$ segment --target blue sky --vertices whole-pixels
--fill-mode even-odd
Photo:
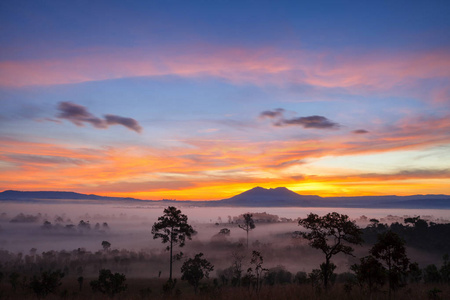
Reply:
[[[450,5],[445,1],[379,1],[368,3],[357,1],[78,1],[3,1],[0,5],[0,131],[0,189],[39,190],[69,190],[107,195],[121,195],[145,198],[220,199],[258,185],[266,187],[286,186],[300,193],[323,195],[351,195],[449,193],[450,148]]]

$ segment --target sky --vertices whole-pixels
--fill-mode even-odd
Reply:
[[[146,199],[211,200],[227,198],[256,186],[271,188],[284,186],[300,194],[327,196],[450,194],[450,9],[450,1],[225,1],[177,1],[173,0],[121,1],[37,1],[3,0],[0,6],[0,190],[72,191],[102,195]]]

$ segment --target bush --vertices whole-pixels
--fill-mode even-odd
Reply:
[[[92,281],[90,283],[91,287],[94,292],[98,291],[102,293],[107,295],[112,298],[117,294],[121,292],[126,291],[128,285],[124,284],[126,278],[124,274],[116,273],[112,274],[111,270],[103,269],[99,271],[99,276],[98,280]]]
[[[265,277],[265,283],[270,285],[281,284],[291,283],[292,281],[292,273],[288,271],[282,266],[277,266],[277,267],[269,269]]]
[[[32,280],[30,281],[29,286],[33,291],[39,299],[46,296],[51,293],[54,293],[61,284],[61,280],[65,274],[58,270],[59,271],[49,272],[45,271],[38,276],[33,276]]]
[[[294,282],[300,284],[304,284],[308,282],[308,276],[306,272],[300,271],[298,272],[297,272],[294,278]]]

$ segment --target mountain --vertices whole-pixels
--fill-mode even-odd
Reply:
[[[322,204],[321,202],[319,206],[328,207],[341,207],[364,208],[423,208],[450,209],[450,196],[446,195],[417,195],[405,196],[388,195],[384,196],[371,196],[349,197],[333,197],[323,198]]]
[[[245,207],[338,207],[361,208],[388,208],[441,209],[450,209],[450,195],[442,195],[380,196],[340,197],[321,197],[313,195],[301,195],[290,190],[284,187],[280,187],[272,189],[267,189],[260,187],[256,187],[230,198],[216,201],[207,201],[143,200],[132,198],[109,197],[90,194],[90,195],[72,192],[42,191],[18,191],[8,190],[0,193],[0,201],[17,202],[39,202],[54,203],[58,202],[73,203],[83,203],[96,202],[94,203],[139,204],[146,205],[150,204],[184,206],[195,206],[218,207],[224,206]]]
[[[101,201],[124,202],[122,201],[131,202],[144,202],[142,200],[131,198],[110,197],[94,195],[95,194],[84,194],[73,192],[46,191],[21,191],[7,190],[0,193],[0,201],[9,201],[32,202],[43,202],[41,201],[50,202],[54,202],[64,200],[92,200],[96,201],[101,200]]]
[[[314,203],[322,198],[318,196],[308,196],[300,195],[284,187],[280,187],[273,189],[267,189],[260,187],[256,187],[252,189],[227,199],[216,201],[215,205],[218,204],[225,206],[254,206],[269,207],[310,206],[314,206]]]

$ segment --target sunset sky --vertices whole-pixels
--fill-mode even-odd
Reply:
[[[224,199],[257,186],[268,188],[283,186],[301,194],[328,196],[450,194],[450,1],[442,1],[175,1],[170,0],[124,1],[29,1],[3,0],[0,6],[0,190],[40,190],[71,191],[109,196],[124,196],[155,200],[165,198],[183,200]]]

